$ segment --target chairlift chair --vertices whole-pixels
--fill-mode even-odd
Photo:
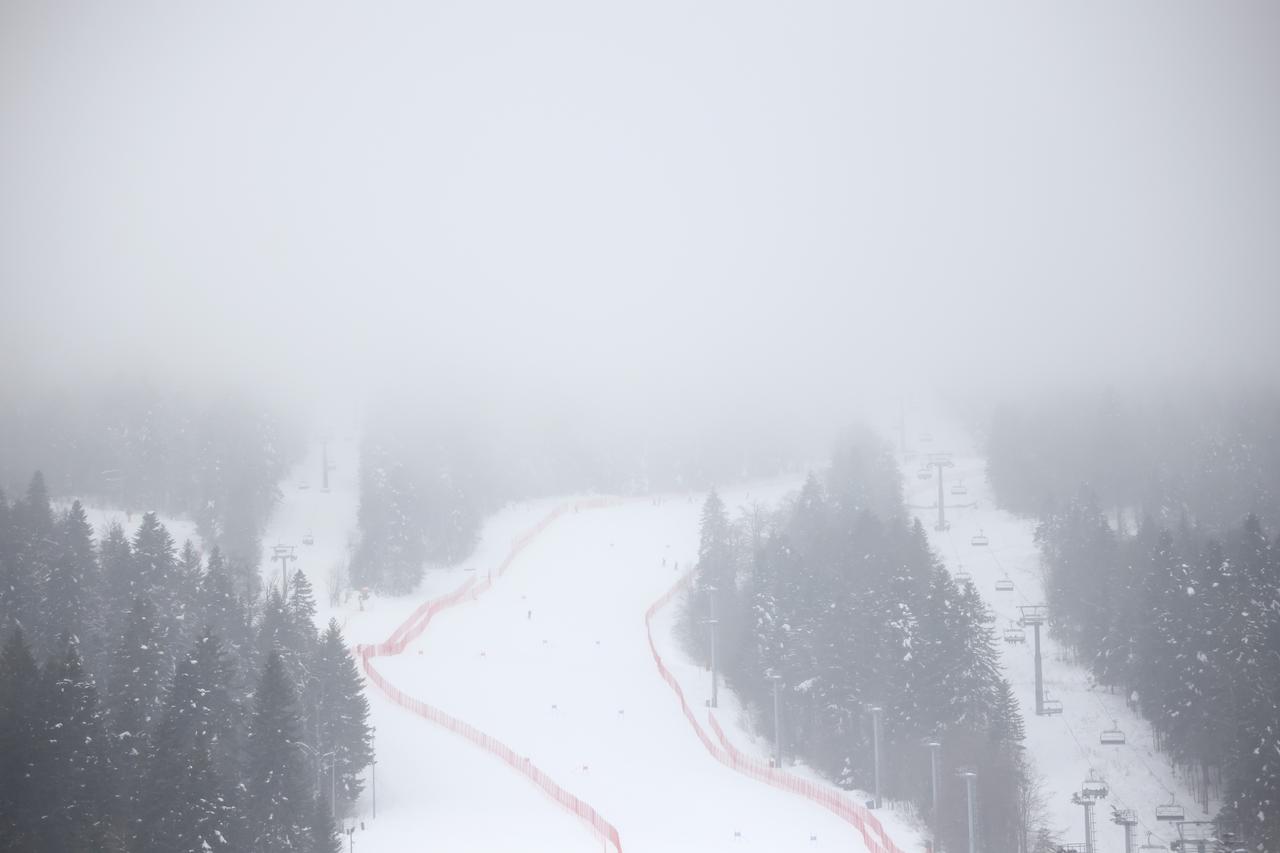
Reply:
[[[314,545],[314,537],[311,531],[307,531],[303,537],[301,542],[305,545]]]
[[[967,487],[962,484],[964,483],[956,483],[949,488],[952,495],[962,496],[967,495]]]
[[[1169,849],[1167,845],[1158,843],[1153,840],[1152,835],[1148,832],[1147,842],[1137,848],[1137,853],[1168,853]]]
[[[1109,789],[1105,781],[1091,778],[1083,782],[1081,790],[1082,797],[1093,799],[1101,799],[1106,797],[1109,793]]]
[[[933,436],[929,432],[924,432],[919,435],[919,441],[922,443],[929,443],[933,441]]]
[[[1042,714],[1047,716],[1050,715],[1061,715],[1063,711],[1063,706],[1061,700],[1046,698],[1042,701]]]
[[[1025,630],[1020,627],[1014,626],[1005,629],[1003,637],[1005,642],[1010,644],[1017,643],[1026,643]]]
[[[1172,802],[1168,804],[1158,805],[1155,810],[1156,821],[1175,822],[1185,821],[1185,808],[1173,802]]]
[[[996,590],[1002,592],[1010,592],[1014,590],[1014,585],[1011,579],[1005,577],[998,580],[995,585]]]
[[[984,547],[989,545],[989,538],[981,530],[980,533],[971,538],[971,545],[974,546]]]
[[[917,477],[921,480],[929,480],[932,476],[932,470],[929,466],[924,466],[917,471]]]
[[[1103,745],[1124,745],[1126,741],[1124,732],[1118,729],[1114,720],[1113,725],[1111,729],[1102,731],[1100,737],[1100,743]]]
[[[953,576],[955,581],[960,582],[968,582],[972,580],[972,574],[964,569],[963,565],[957,565],[957,569]]]

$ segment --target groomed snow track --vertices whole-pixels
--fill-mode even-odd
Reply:
[[[367,678],[395,704],[464,738],[504,762],[514,771],[524,776],[560,806],[576,816],[599,838],[619,853],[622,847],[618,830],[593,807],[568,791],[530,761],[506,744],[465,721],[448,714],[432,705],[408,695],[386,680],[373,665],[373,658],[400,655],[408,644],[421,635],[436,615],[463,602],[475,599],[492,586],[493,578],[491,574],[478,583],[473,576],[449,594],[428,601],[421,605],[382,643],[357,646],[356,653]],[[496,571],[499,578],[525,547],[560,517],[571,510],[600,508],[613,505],[619,501],[600,498],[559,505],[529,531],[517,538]]]

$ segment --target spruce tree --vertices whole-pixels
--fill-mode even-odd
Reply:
[[[308,850],[317,853],[341,853],[342,849],[341,835],[336,821],[329,807],[328,798],[321,793],[314,798],[314,815],[312,821],[311,843]]]
[[[11,850],[34,849],[42,811],[32,774],[35,757],[35,744],[40,725],[36,700],[39,674],[22,631],[16,627],[8,636],[0,657],[0,849]]]
[[[43,813],[40,823],[40,846],[44,851],[101,850],[107,834],[112,770],[109,764],[108,741],[96,689],[84,670],[75,644],[67,639],[61,656],[50,659],[41,673],[36,701],[36,727],[30,783]]]
[[[336,620],[331,619],[320,641],[313,668],[319,741],[315,746],[319,752],[333,751],[336,773],[337,795],[342,802],[354,802],[364,787],[360,775],[372,761],[371,732],[368,721],[369,705],[363,693],[363,680],[347,648]]]
[[[246,810],[251,848],[259,853],[282,853],[304,849],[311,841],[314,816],[311,786],[304,753],[299,747],[300,721],[296,706],[296,693],[279,654],[273,650],[267,657],[255,697],[255,710],[250,729],[247,788],[248,798]]]
[[[235,807],[238,800],[234,783],[238,776],[236,743],[238,715],[228,687],[233,677],[233,665],[224,658],[217,638],[206,634],[177,668],[166,702],[164,717],[156,733],[143,796],[139,835],[143,851],[196,851],[229,849],[240,835]]]
[[[91,626],[96,628],[98,608],[94,606],[98,589],[98,565],[92,539],[92,531],[81,504],[77,499],[60,523],[58,533],[58,549],[45,590],[46,621],[51,630],[71,635],[81,641],[88,640]]]

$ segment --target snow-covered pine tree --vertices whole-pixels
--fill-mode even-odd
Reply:
[[[99,609],[93,605],[98,589],[98,565],[92,538],[92,531],[80,501],[75,501],[64,518],[60,520],[56,533],[58,547],[45,588],[44,601],[46,611],[43,618],[51,630],[70,635],[78,640],[87,640],[91,625],[96,626]]]
[[[11,850],[34,849],[42,811],[38,796],[29,781],[35,755],[34,749],[40,722],[37,713],[36,701],[39,673],[21,628],[15,628],[7,636],[0,658],[0,849]]]
[[[312,783],[303,750],[299,748],[301,724],[296,706],[297,694],[279,654],[273,651],[267,656],[255,696],[255,708],[249,731],[249,742],[246,815],[251,849],[260,853],[293,853],[307,848],[311,841],[314,816]]]
[[[61,654],[49,660],[41,671],[37,689],[31,774],[25,782],[30,786],[43,814],[40,825],[38,849],[49,851],[100,850],[104,847],[108,826],[108,813],[112,795],[107,733],[94,684],[83,668],[75,643],[66,637]]]
[[[318,743],[315,747],[322,752],[334,750],[338,797],[341,802],[353,803],[364,787],[360,775],[372,761],[371,732],[368,721],[369,705],[363,693],[363,680],[348,650],[336,620],[331,619],[320,640],[312,669],[315,691],[315,705],[313,726],[318,726]]]

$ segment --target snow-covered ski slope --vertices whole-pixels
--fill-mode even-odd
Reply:
[[[430,571],[417,594],[400,599],[371,598],[361,610],[355,598],[327,607],[328,569],[346,558],[357,507],[355,444],[337,441],[328,446],[333,469],[328,494],[318,490],[319,449],[282,488],[285,496],[263,544],[292,543],[321,600],[321,619],[336,615],[353,645],[384,643],[421,605],[470,583],[483,592],[439,613],[398,655],[375,658],[376,671],[402,696],[422,701],[504,745],[616,827],[624,851],[865,850],[862,837],[847,821],[794,793],[779,790],[716,762],[684,715],[675,694],[659,674],[648,640],[645,613],[692,565],[697,547],[702,494],[643,498],[588,509],[589,498],[546,500],[506,508],[488,520],[475,554],[459,567]],[[606,840],[512,767],[472,742],[402,707],[371,685],[368,692],[377,733],[377,819],[369,789],[361,801],[355,842],[364,851],[599,851]],[[654,614],[655,643],[695,710],[704,714],[710,676],[685,658],[669,631],[677,609],[674,603]],[[768,744],[753,743],[730,695],[722,687],[719,721],[744,756],[768,756]],[[731,509],[755,500],[771,505],[797,484],[785,482],[724,493]],[[568,508],[523,548],[501,576],[496,575],[515,542],[558,507]],[[917,839],[891,816],[886,825],[903,851],[918,849]],[[264,562],[264,576],[278,583],[279,567]],[[315,538],[312,546],[299,545],[307,531]]]
[[[807,850],[862,850],[859,838],[844,821],[809,802],[741,775],[712,759],[656,671],[646,636],[644,612],[679,576],[678,565],[687,569],[696,551],[700,498],[681,497],[659,503],[645,499],[607,508],[565,512],[525,547],[506,572],[473,601],[440,613],[425,632],[398,656],[377,659],[378,670],[398,689],[476,727],[529,759],[529,763],[596,810],[618,833],[626,851]],[[563,839],[543,835],[542,827],[557,816],[553,807],[512,850],[566,850]],[[581,827],[574,849],[599,849],[597,835]],[[478,561],[478,580],[486,580],[502,560]],[[699,703],[710,685],[704,676],[701,687],[690,686],[690,701]],[[667,637],[668,655],[678,654]],[[453,844],[440,849],[474,849]],[[490,813],[506,820],[500,807]]]
[[[1134,810],[1139,821],[1136,838],[1142,844],[1150,832],[1153,841],[1166,843],[1178,838],[1175,826],[1155,820],[1156,805],[1174,802],[1185,807],[1187,820],[1209,819],[1195,804],[1190,790],[1161,753],[1155,752],[1150,726],[1126,706],[1125,697],[1094,686],[1087,669],[1074,663],[1045,628],[1041,628],[1045,694],[1062,702],[1061,716],[1035,716],[1032,629],[1026,628],[1024,643],[1003,643],[1003,632],[1020,618],[1019,606],[1044,604],[1042,576],[1033,520],[1019,518],[997,508],[985,475],[986,461],[976,454],[971,439],[960,431],[943,432],[934,427],[931,441],[921,442],[919,432],[906,438],[918,453],[903,463],[907,501],[928,532],[934,548],[952,573],[967,571],[996,618],[995,629],[1006,673],[1014,688],[1026,722],[1026,745],[1044,782],[1044,795],[1053,826],[1063,842],[1080,843],[1084,840],[1084,810],[1070,801],[1092,771],[1108,785],[1111,794],[1094,808],[1098,853],[1124,851],[1124,832],[1111,822],[1112,807]],[[955,467],[944,470],[944,504],[973,505],[945,510],[951,530],[936,532],[937,479],[920,480],[916,474],[927,453],[951,452]],[[1125,745],[1102,746],[1100,734],[1115,727],[1125,733]],[[996,584],[1006,577],[1013,582],[1013,590],[999,591]],[[971,544],[978,534],[990,539],[986,547]],[[952,485],[963,482],[966,495],[952,494]]]

